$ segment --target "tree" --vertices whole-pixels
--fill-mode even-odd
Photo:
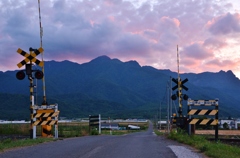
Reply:
[[[229,125],[225,122],[223,125],[224,130],[225,129],[229,129]]]

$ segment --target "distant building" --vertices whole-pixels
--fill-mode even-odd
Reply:
[[[227,124],[229,129],[238,129],[238,124],[240,124],[240,120],[220,120],[219,123],[220,128],[224,128],[224,124]]]
[[[117,123],[101,123],[101,129],[106,129],[119,130],[119,124]]]
[[[134,130],[140,130],[140,127],[138,126],[132,125],[128,125],[128,128]]]

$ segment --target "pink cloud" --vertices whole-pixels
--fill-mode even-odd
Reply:
[[[214,66],[217,67],[223,67],[221,68],[229,67],[227,68],[231,67],[231,68],[235,66],[236,66],[237,63],[230,60],[225,60],[221,61],[218,59],[214,59],[212,60],[207,62],[206,65],[214,67]]]
[[[197,60],[201,60],[211,57],[213,57],[213,52],[210,50],[203,47],[202,44],[197,43],[193,43],[195,44],[192,44],[188,46],[184,47],[184,48],[181,54],[183,54],[183,57],[191,58]]]
[[[81,63],[89,61],[101,55],[106,55],[112,58],[117,58],[125,61],[132,60],[136,60],[142,65],[148,65],[166,69],[176,70],[176,45],[180,45],[181,70],[186,72],[191,71],[194,67],[196,71],[214,70],[215,72],[225,67],[221,64],[226,63],[227,58],[222,58],[223,62],[215,65],[205,63],[215,58],[215,54],[228,50],[231,52],[232,45],[238,46],[240,28],[239,19],[239,13],[225,13],[233,8],[233,4],[223,1],[219,2],[215,1],[179,1],[175,3],[171,1],[154,1],[150,0],[136,6],[137,1],[119,0],[106,0],[100,1],[78,0],[55,0],[50,2],[41,1],[41,6],[43,33],[43,46],[45,50],[44,54],[45,60],[69,60]],[[10,59],[20,58],[15,49],[19,47],[27,51],[29,47],[38,48],[40,43],[39,39],[38,6],[37,1],[25,0],[27,1],[2,1],[0,5],[1,8],[0,13],[0,44],[1,60],[0,65],[6,64],[10,67]],[[237,67],[234,60],[232,66]]]
[[[229,13],[228,13],[221,16],[214,18],[206,24],[210,32],[215,35],[223,35],[233,33],[239,33],[240,31],[240,14],[238,13],[233,14]]]
[[[218,49],[223,48],[227,46],[227,44],[223,39],[219,38],[209,37],[211,38],[206,39],[203,44],[204,47],[210,47],[212,49]]]
[[[207,67],[208,71],[215,71],[219,70],[219,67],[221,68],[220,70],[229,71],[227,70],[232,70],[239,79],[239,64],[240,60],[234,60],[236,61],[230,60],[224,60],[215,59],[211,60],[205,63],[204,67],[203,67],[202,71],[206,69]]]

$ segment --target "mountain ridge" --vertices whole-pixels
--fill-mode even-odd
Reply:
[[[106,115],[111,114],[116,116],[124,116],[149,117],[154,115],[159,107],[160,103],[163,103],[163,109],[166,108],[166,87],[170,86],[170,77],[177,77],[177,73],[166,69],[156,69],[150,66],[140,66],[138,62],[133,60],[125,62],[116,59],[112,59],[107,56],[101,56],[94,59],[89,62],[80,64],[66,60],[61,62],[55,61],[45,61],[45,68],[46,92],[48,99],[60,103],[61,115],[71,117],[76,117],[75,115],[79,114],[88,116],[88,107],[97,107],[94,112],[98,113],[98,109],[102,112],[105,110]],[[184,84],[190,90],[182,92],[193,99],[211,99],[220,98],[220,116],[232,115],[237,117],[240,110],[236,105],[240,100],[238,96],[239,93],[240,81],[231,70],[227,71],[220,71],[216,73],[206,72],[197,74],[193,73],[186,73],[180,74],[182,79],[188,78],[188,82]],[[1,95],[2,94],[8,94],[17,98],[21,95],[29,96],[29,82],[26,78],[20,81],[15,78],[17,70],[14,71],[0,72],[0,78],[3,84],[0,89],[0,102],[4,103],[0,107],[5,106],[8,104]],[[37,87],[36,91],[39,102],[41,100],[42,90],[42,85],[41,81],[34,82]],[[123,109],[121,113],[114,108],[114,103]],[[98,107],[97,101],[101,102],[102,107]],[[63,109],[67,106],[74,111]],[[183,107],[186,111],[186,100]],[[65,95],[70,97],[70,98],[61,97]],[[72,101],[70,96],[75,96]],[[78,98],[75,94],[83,97]],[[173,87],[175,83],[171,82]],[[24,105],[29,103],[23,102]],[[16,102],[16,106],[20,103]],[[165,95],[165,101],[163,99]]]

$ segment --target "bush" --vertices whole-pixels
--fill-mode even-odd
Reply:
[[[93,129],[92,131],[91,129],[91,135],[98,135],[99,134],[98,130]]]

